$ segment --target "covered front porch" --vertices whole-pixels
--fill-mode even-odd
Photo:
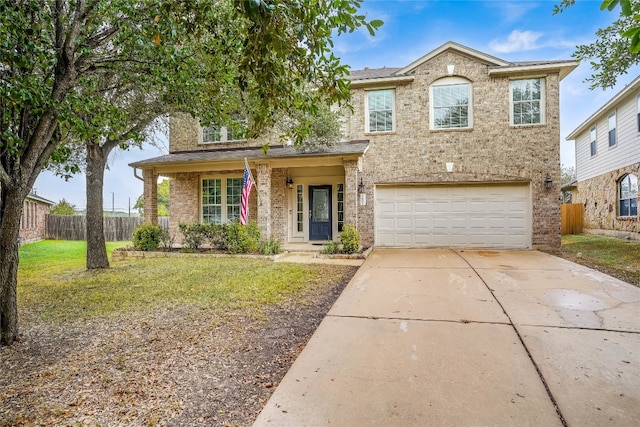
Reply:
[[[256,184],[249,201],[249,219],[257,222],[264,238],[272,237],[284,243],[319,242],[338,238],[344,224],[358,225],[358,183],[362,168],[362,158],[368,147],[368,141],[351,141],[336,144],[325,151],[307,153],[290,146],[271,146],[265,154],[260,147],[207,150],[175,153],[130,164],[134,169],[141,169],[144,182],[144,222],[157,223],[157,183],[159,177],[170,178],[170,233],[179,242],[181,238],[178,227],[180,223],[228,223],[238,219],[240,208],[241,183],[245,162],[249,165]]]

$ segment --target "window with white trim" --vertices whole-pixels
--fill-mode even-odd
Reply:
[[[590,131],[590,152],[592,157],[596,155],[597,153],[597,133],[596,126],[593,126]]]
[[[213,125],[202,127],[202,143],[216,143],[236,141],[240,141],[246,139],[245,133],[247,124],[247,119],[237,119],[234,123],[224,126]]]
[[[395,130],[395,89],[386,89],[384,90],[373,90],[367,92],[366,101],[366,132],[374,133],[375,132],[390,132]]]
[[[297,232],[303,232],[303,222],[304,218],[303,203],[303,185],[298,184],[296,187],[296,228]]]
[[[627,174],[620,180],[618,185],[619,189],[619,211],[618,215],[622,217],[638,217],[638,179],[636,175],[632,174]]]
[[[512,80],[510,85],[511,117],[511,121],[512,125],[523,125],[544,124],[545,120],[545,105],[544,82],[543,78]]]
[[[221,177],[219,178],[205,178],[201,180],[201,207],[202,223],[209,223],[218,224],[229,223],[239,220],[241,207],[242,177]]]
[[[609,147],[611,147],[615,146],[617,142],[616,139],[616,113],[615,111],[611,113],[610,113],[608,117],[608,137]]]
[[[343,229],[344,221],[344,184],[340,182],[337,186],[337,204],[338,226],[338,230],[340,233]]]
[[[431,86],[430,108],[431,116],[430,124],[432,129],[472,128],[471,93],[471,84],[464,79],[455,77],[448,77],[438,81]]]

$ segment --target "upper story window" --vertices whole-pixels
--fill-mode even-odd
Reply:
[[[626,217],[637,217],[638,213],[638,178],[633,174],[628,174],[621,179],[618,184],[619,190],[619,216]]]
[[[471,93],[471,84],[462,78],[450,77],[438,81],[431,86],[431,129],[472,128]]]
[[[395,130],[395,89],[386,89],[384,90],[373,90],[367,92],[366,101],[366,117],[365,132],[390,132]]]
[[[590,148],[591,156],[595,156],[597,153],[597,133],[596,128],[595,126],[591,128],[590,133]]]
[[[511,123],[514,125],[544,124],[545,109],[544,79],[540,78],[533,79],[512,80],[510,88],[511,98]]]
[[[209,143],[226,142],[244,140],[245,138],[245,132],[247,123],[246,119],[239,119],[229,126],[223,126],[211,125],[202,128],[202,143]]]
[[[616,113],[615,111],[611,113],[610,113],[608,117],[608,137],[609,147],[612,147],[616,145]]]

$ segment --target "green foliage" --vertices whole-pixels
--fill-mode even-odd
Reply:
[[[323,246],[322,250],[321,251],[322,254],[336,254],[340,253],[340,246],[338,242],[332,240],[328,240]]]
[[[257,252],[260,243],[261,235],[260,229],[255,221],[251,221],[248,225],[241,225],[238,221],[231,224],[225,225],[224,232],[226,249],[231,253],[252,253]]]
[[[264,255],[274,255],[278,254],[282,252],[282,247],[281,242],[271,236],[269,239],[260,241],[258,249],[258,252]]]
[[[197,250],[201,248],[204,244],[206,240],[208,233],[208,225],[206,224],[193,223],[191,224],[179,223],[179,229],[183,236],[183,242],[186,246],[188,248],[192,250]]]
[[[345,224],[341,233],[340,236],[343,247],[343,251],[348,254],[355,253],[359,251],[360,243],[360,237],[358,232],[355,226]]]
[[[68,202],[63,198],[56,205],[52,206],[50,210],[50,214],[57,215],[62,215],[71,216],[76,214],[74,205]]]
[[[170,216],[170,180],[166,179],[157,184],[157,212],[158,216]],[[137,200],[133,208],[138,210],[139,214],[143,214],[144,210],[144,195],[141,195]]]
[[[640,2],[628,0],[603,0],[599,9],[603,10],[614,11],[619,4],[621,11],[618,19],[609,26],[596,31],[597,40],[589,45],[579,45],[573,55],[579,62],[590,61],[593,73],[586,81],[591,83],[591,90],[600,87],[604,89],[614,87],[619,76],[626,74],[629,68],[640,63]],[[562,0],[560,4],[554,7],[554,14],[560,13],[575,4],[575,0]]]
[[[133,237],[133,244],[136,249],[143,251],[155,251],[165,239],[164,234],[168,232],[157,225],[147,223],[140,226],[134,230]]]

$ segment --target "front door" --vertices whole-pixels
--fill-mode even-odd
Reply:
[[[309,217],[309,240],[332,240],[332,224],[331,185],[323,185],[321,186],[309,186],[309,204],[310,208]]]

